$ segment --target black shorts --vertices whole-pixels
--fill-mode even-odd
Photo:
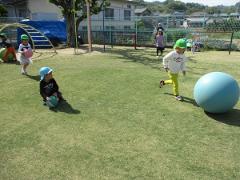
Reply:
[[[157,47],[157,50],[163,51],[165,48],[163,47]]]

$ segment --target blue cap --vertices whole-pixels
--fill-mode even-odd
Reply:
[[[51,68],[47,67],[42,67],[39,71],[40,76],[40,80],[43,80],[45,76],[46,75],[52,72],[53,70]]]

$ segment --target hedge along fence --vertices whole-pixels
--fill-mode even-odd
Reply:
[[[228,50],[230,49],[231,37],[232,33],[230,32],[222,32],[224,33],[218,32],[213,33],[215,32],[208,33],[210,32],[200,32],[202,33],[197,33],[199,38],[199,42],[201,42],[206,50],[208,49],[223,50]],[[234,35],[233,41],[231,46],[231,50],[238,51],[240,50],[240,39],[235,36]]]
[[[206,42],[204,44],[205,49],[209,49],[222,50],[229,50],[230,41],[222,40],[213,39],[209,40]],[[237,50],[237,49],[236,45],[232,45],[232,47],[230,48]]]

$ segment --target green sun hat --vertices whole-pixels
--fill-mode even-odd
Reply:
[[[174,50],[175,48],[186,49],[187,48],[187,44],[185,39],[178,39],[175,44],[174,46]]]
[[[22,34],[21,36],[21,40],[28,40],[29,39],[27,35],[26,34]]]

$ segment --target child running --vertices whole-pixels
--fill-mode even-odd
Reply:
[[[21,37],[21,44],[19,45],[18,52],[20,53],[20,57],[19,59],[21,66],[22,64],[21,72],[23,75],[27,75],[27,71],[26,70],[31,61],[31,57],[26,56],[26,51],[31,51],[32,53],[32,49],[31,46],[28,41],[29,39],[29,38],[26,34],[22,34]]]
[[[187,60],[186,56],[184,54],[186,47],[186,42],[184,39],[180,39],[176,41],[174,48],[174,50],[166,55],[163,59],[163,63],[164,69],[168,72],[169,80],[161,80],[160,83],[160,88],[167,84],[172,84],[173,86],[173,93],[176,99],[177,100],[181,101],[184,99],[179,95],[178,78],[178,74],[181,70],[182,71],[184,76],[186,73],[185,61]]]

